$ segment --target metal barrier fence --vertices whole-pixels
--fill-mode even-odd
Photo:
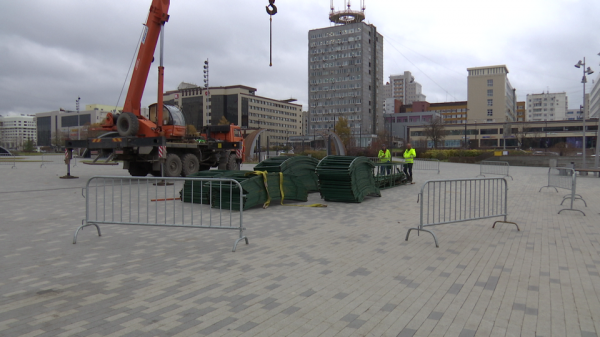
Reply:
[[[381,158],[377,157],[366,157],[374,163],[381,163]]]
[[[380,189],[384,189],[393,187],[408,183],[407,182],[406,176],[403,172],[402,162],[398,162],[378,163],[376,162],[373,172],[376,183]]]
[[[587,208],[587,204],[580,194],[576,194],[576,179],[577,177],[576,172],[573,168],[557,167],[550,167],[548,171],[548,185],[540,188],[541,189],[537,192],[541,192],[543,188],[554,188],[558,192],[558,188],[569,190],[572,192],[567,195],[563,196],[562,205],[566,199],[571,199],[569,209],[563,209],[558,212],[559,215],[563,210],[580,211],[585,217],[585,213],[583,211],[573,208],[574,200],[582,200]]]
[[[513,180],[513,179],[509,174],[509,168],[510,166],[508,162],[502,161],[480,161],[480,173],[477,177],[481,176],[485,177],[485,174],[501,175],[509,177]]]
[[[11,165],[11,168],[16,168],[16,156],[9,154],[2,153],[1,155],[0,153],[0,165]]]
[[[413,170],[432,170],[437,171],[438,175],[440,172],[440,161],[437,159],[428,159],[418,158],[420,159],[415,158],[414,161],[413,166]],[[375,157],[368,157],[369,159],[375,163],[381,163],[381,158]],[[402,161],[398,161],[400,162],[394,162],[402,165],[406,162]]]
[[[438,175],[440,172],[440,161],[437,159],[428,159],[418,158],[420,159],[415,158],[414,161],[413,166],[413,170],[432,170],[437,171]]]
[[[248,245],[248,238],[244,236],[243,217],[243,205],[239,211],[233,209],[235,203],[243,204],[243,191],[241,185],[236,180],[230,179],[208,178],[181,178],[96,176],[89,179],[83,191],[86,202],[86,214],[81,226],[76,229],[72,244],[76,243],[78,232],[83,228],[89,226],[95,226],[100,237],[101,235],[99,224],[132,225],[235,230],[239,231],[239,237],[232,246],[234,253],[238,243],[243,239]],[[183,195],[182,189],[185,182],[192,186],[185,191],[191,191],[190,195]],[[182,194],[186,202],[182,202]]]
[[[494,229],[497,222],[514,224],[520,230],[516,223],[507,221],[508,209],[507,205],[508,195],[507,182],[505,178],[475,178],[473,179],[436,180],[427,181],[422,187],[419,194],[420,206],[420,222],[417,228],[409,228],[406,237],[407,242],[412,230],[423,231],[432,234],[437,248],[439,245],[436,235],[424,227],[496,217],[504,217],[504,221],[495,221],[492,227]]]

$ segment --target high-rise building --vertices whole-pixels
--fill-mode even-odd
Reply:
[[[560,93],[552,93],[528,94],[526,99],[527,109],[527,121],[542,121],[563,120],[567,120],[573,116],[567,115],[568,105],[568,98],[565,92]]]
[[[30,140],[33,141],[34,145],[37,144],[36,123],[34,116],[22,114],[19,116],[12,116],[4,117],[0,116],[0,145],[5,148],[22,150],[26,142]]]
[[[391,91],[392,98],[401,100],[404,105],[410,105],[416,101],[426,101],[426,96],[422,94],[422,85],[416,82],[410,71],[406,71],[401,75],[392,75],[389,77],[390,81]]]
[[[347,118],[352,134],[371,137],[383,129],[383,38],[374,25],[363,23],[364,13],[349,10],[336,13],[333,9],[329,19],[337,25],[324,28],[310,30],[308,34],[308,58],[309,126],[308,135],[323,130],[333,130],[336,121],[341,117]]]
[[[511,85],[507,76],[509,72],[505,65],[468,68],[468,118],[469,122],[495,122],[516,121],[516,92]]]

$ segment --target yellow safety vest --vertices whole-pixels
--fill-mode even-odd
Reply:
[[[380,158],[383,163],[391,161],[391,154],[389,149],[386,149],[386,150],[384,153],[383,150],[380,150],[378,154],[378,158]]]
[[[404,151],[403,156],[405,158],[405,162],[408,163],[413,163],[413,160],[416,156],[416,152],[414,148],[412,148]]]

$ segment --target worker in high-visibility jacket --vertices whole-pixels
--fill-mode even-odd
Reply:
[[[404,169],[404,173],[405,173],[408,180],[412,185],[413,181],[413,176],[412,171],[414,160],[416,156],[416,151],[412,147],[410,143],[407,143],[406,149],[405,150],[403,154],[403,156],[405,160]]]
[[[389,149],[387,149],[385,144],[383,144],[381,149],[378,154],[378,157],[380,161],[380,163],[391,163],[391,153]],[[384,166],[386,166],[386,169],[388,176],[391,172],[391,164],[389,164],[387,165],[380,166],[380,173],[381,175],[384,171]]]

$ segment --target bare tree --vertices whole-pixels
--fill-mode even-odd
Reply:
[[[218,123],[218,125],[230,125],[230,123],[225,116],[222,116]]]
[[[437,148],[440,143],[444,140],[445,136],[445,130],[443,121],[441,117],[437,116],[433,116],[429,122],[425,124],[424,133],[427,139],[431,139],[433,143],[433,148]]]
[[[351,130],[348,124],[348,122],[347,118],[341,117],[338,120],[337,124],[335,126],[335,132],[340,138],[346,147],[350,145],[352,138]]]

